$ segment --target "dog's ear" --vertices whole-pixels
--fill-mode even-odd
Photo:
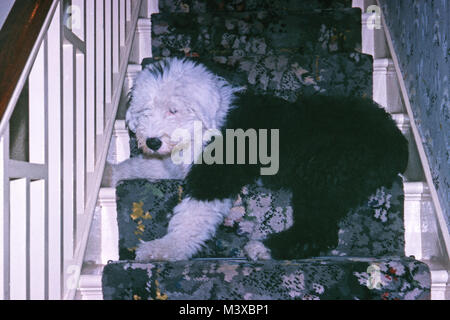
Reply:
[[[126,113],[126,123],[129,129],[130,130],[134,133],[136,133],[137,121],[137,120],[133,115],[133,108],[129,107]]]
[[[236,95],[234,94],[244,92],[247,88],[242,86],[240,87],[234,87],[230,85],[223,79],[224,83],[220,89],[221,94],[220,98],[220,102],[216,110],[215,109],[214,120],[215,128],[219,128],[223,126],[226,120],[227,115],[230,109],[233,105]]]
[[[133,118],[132,113],[131,100],[132,102],[133,97],[132,93],[134,88],[132,88],[128,94],[127,97],[127,105],[126,119],[126,123],[129,129],[130,130],[135,133],[137,124],[135,119]]]
[[[189,108],[191,112],[193,112],[200,121],[202,122],[204,129],[208,130],[209,129],[213,129],[217,128],[216,119],[216,115],[217,107],[207,107],[197,106],[199,107],[195,107]]]

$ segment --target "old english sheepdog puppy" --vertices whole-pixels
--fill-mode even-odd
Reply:
[[[173,58],[150,64],[138,76],[132,90],[126,119],[129,129],[135,133],[142,155],[125,161],[112,168],[114,183],[126,179],[186,179],[186,198],[175,207],[173,217],[170,221],[167,235],[160,239],[141,243],[136,252],[136,260],[182,260],[191,258],[213,234],[232,206],[232,202],[243,186],[257,181],[270,188],[291,190],[292,198],[294,225],[288,230],[271,236],[262,243],[248,243],[247,253],[251,259],[289,259],[315,256],[335,247],[338,239],[338,222],[352,208],[362,203],[381,186],[390,186],[398,174],[405,171],[408,159],[407,142],[388,113],[370,99],[353,97],[305,96],[293,103],[271,96],[256,95],[233,86],[201,65],[192,61]]]

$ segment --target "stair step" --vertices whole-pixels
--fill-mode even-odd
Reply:
[[[372,75],[373,69],[371,56],[354,52],[348,53],[317,55],[309,55],[291,54],[236,56],[205,56],[194,59],[204,64],[215,73],[223,77],[233,84],[239,86],[247,86],[259,93],[272,94],[293,101],[301,94],[314,94],[320,92],[327,95],[348,95],[372,97]],[[184,55],[178,54],[179,58]]]
[[[340,225],[338,246],[330,252],[325,252],[324,255],[369,256],[388,256],[403,255],[404,245],[404,233],[402,216],[403,208],[403,194],[401,177],[390,189],[382,188],[369,198],[366,204],[350,212]],[[140,240],[147,241],[163,237],[167,232],[167,227],[174,207],[182,200],[184,187],[182,180],[163,180],[152,182],[145,180],[129,180],[121,183],[116,187],[117,209],[117,215],[119,231],[119,260],[130,260],[135,258],[134,251]],[[208,241],[197,257],[218,257],[229,258],[244,257],[243,247],[251,240],[257,240],[274,231],[281,232],[292,220],[291,212],[290,194],[285,191],[272,191],[256,185],[250,185],[243,189],[230,213],[218,230],[214,238]]]
[[[409,300],[429,299],[431,282],[428,266],[411,258],[384,258],[383,259],[351,258],[327,258],[285,261],[266,261],[250,262],[243,260],[232,260],[214,259],[173,262],[153,262],[149,263],[121,262],[109,263],[104,270],[102,280],[104,300],[145,300],[151,299],[162,300],[227,300],[260,299],[269,300],[305,299],[388,300],[404,299]]]
[[[239,12],[249,10],[272,10],[276,11],[283,10],[308,10],[315,9],[338,8],[352,7],[352,0],[276,0],[159,0],[159,8],[160,12],[168,13],[181,12],[201,13],[211,11]]]
[[[152,16],[152,50],[153,56],[172,56],[181,52],[190,55],[204,55],[211,54],[232,55],[271,54],[285,51],[306,54],[319,54],[354,51],[361,47],[361,15],[359,9],[343,9],[341,10],[306,12],[282,12],[272,13],[260,11],[236,13],[176,14],[157,14]]]

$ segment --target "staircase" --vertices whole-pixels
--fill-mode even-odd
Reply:
[[[281,192],[275,192],[256,185],[245,186],[228,216],[215,236],[195,258],[189,261],[140,263],[134,262],[134,251],[139,241],[159,238],[165,234],[170,211],[183,197],[183,181],[168,180],[153,182],[142,180],[125,181],[115,189],[102,189],[100,196],[101,209],[93,217],[103,221],[92,226],[90,243],[101,241],[102,252],[86,257],[79,287],[81,297],[101,297],[108,299],[346,299],[428,299],[430,295],[430,273],[427,266],[411,257],[405,257],[405,233],[403,220],[404,198],[401,178],[390,188],[381,188],[367,200],[366,204],[350,212],[340,225],[339,245],[324,256],[306,260],[249,262],[245,259],[242,249],[248,241],[258,240],[271,232],[278,232],[288,227],[290,222],[290,194]],[[353,1],[235,0],[159,0],[159,13],[152,15],[151,31],[153,58],[143,61],[150,64],[153,59],[176,56],[197,59],[235,85],[244,85],[258,92],[276,95],[291,101],[301,94],[343,94],[372,97],[375,77],[373,56],[363,53],[361,34],[361,10],[351,7]],[[128,141],[127,132],[123,121],[116,121],[116,133],[113,137],[113,150],[123,150],[112,155],[112,161],[121,161],[128,152],[133,156],[138,152],[133,137]],[[130,86],[140,65],[130,65],[127,77]],[[102,273],[102,294],[97,291]],[[96,225],[105,229],[95,231]],[[117,234],[116,238],[107,238],[112,234]]]

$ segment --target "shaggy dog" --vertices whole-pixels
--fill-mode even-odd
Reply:
[[[243,186],[257,181],[270,189],[286,189],[292,192],[292,198],[294,225],[286,231],[270,236],[264,243],[250,242],[245,249],[250,259],[289,259],[316,256],[336,246],[338,238],[338,223],[350,209],[362,203],[381,186],[390,186],[398,174],[406,169],[408,157],[407,142],[388,113],[370,99],[351,97],[308,96],[291,103],[275,97],[256,95],[234,87],[202,66],[189,60],[167,59],[148,66],[138,75],[132,90],[126,119],[129,129],[135,133],[142,155],[125,161],[113,167],[113,183],[126,179],[186,179],[187,196],[174,210],[173,218],[169,222],[168,233],[163,238],[141,243],[136,252],[136,260],[182,260],[191,258],[213,234],[232,206],[232,202]],[[223,148],[223,160],[208,164],[197,161],[211,145],[228,146],[236,138],[227,134],[230,129],[254,130],[279,133],[265,135],[271,147],[265,147],[280,156],[273,174],[261,174],[267,163],[251,160],[255,146],[248,142],[244,148],[245,156],[240,158],[238,147]],[[201,134],[216,130],[197,148],[182,148],[196,144],[195,122],[201,123]],[[190,157],[191,161],[175,162],[172,154],[181,149]],[[208,150],[210,156],[222,150]],[[186,135],[175,134],[181,130]]]

